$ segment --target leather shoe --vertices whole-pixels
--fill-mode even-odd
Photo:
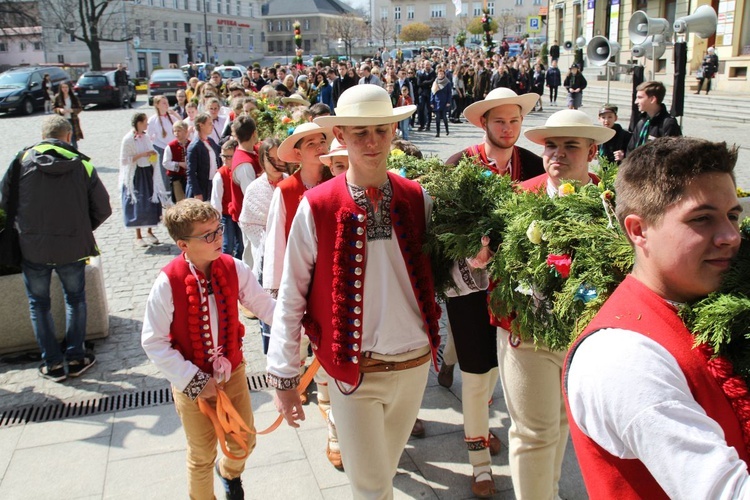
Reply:
[[[444,363],[441,367],[437,377],[439,385],[449,389],[452,386],[454,378],[454,366],[456,365],[451,364],[449,365]]]
[[[489,445],[490,455],[495,456],[500,453],[502,444],[500,440],[494,434],[490,432]]]
[[[327,457],[330,463],[338,470],[343,471],[344,469],[343,463],[341,457],[340,451],[335,451],[330,448],[330,445],[327,445],[326,452]]]
[[[411,437],[422,438],[425,436],[426,432],[423,420],[417,418],[411,431]]]
[[[478,498],[490,498],[496,493],[496,489],[494,481],[491,477],[487,480],[478,481],[476,475],[472,479],[472,483],[471,488],[473,495]]]

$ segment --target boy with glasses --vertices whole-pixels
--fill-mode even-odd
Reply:
[[[187,439],[188,490],[190,498],[214,498],[212,467],[216,470],[228,499],[245,498],[240,477],[244,469],[246,459],[216,458],[217,440],[211,420],[199,408],[198,399],[213,405],[219,388],[223,390],[247,426],[253,429],[253,418],[242,351],[243,326],[238,319],[238,302],[256,313],[264,321],[271,323],[275,302],[259,285],[250,268],[240,261],[222,253],[222,236],[224,231],[219,212],[209,204],[196,199],[185,199],[164,212],[164,225],[182,253],[163,268],[152,287],[146,307],[141,342],[148,357],[171,383],[176,410],[180,417]],[[243,436],[249,453],[255,448],[255,435],[248,433]],[[240,455],[243,451],[240,445],[229,439],[228,448],[233,455]]]

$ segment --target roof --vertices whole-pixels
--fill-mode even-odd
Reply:
[[[357,12],[349,6],[338,0],[273,0],[262,6],[262,16],[296,16],[314,14],[327,14],[332,15],[357,14]]]
[[[42,33],[42,26],[35,26],[33,27],[16,27],[0,28],[0,36],[6,37],[11,36],[25,36],[38,34]]]

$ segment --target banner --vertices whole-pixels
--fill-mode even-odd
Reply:
[[[452,0],[453,3],[455,7],[455,16],[458,17],[462,12],[462,0]]]

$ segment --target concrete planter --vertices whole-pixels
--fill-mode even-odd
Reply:
[[[30,318],[29,305],[22,274],[0,276],[0,288],[4,296],[0,304],[0,354],[4,354],[30,350],[38,350]],[[108,337],[109,333],[108,308],[104,278],[100,257],[94,257],[86,268],[87,330],[86,340]],[[52,272],[51,287],[51,307],[58,340],[62,340],[65,335],[65,306],[61,284],[56,274]]]

